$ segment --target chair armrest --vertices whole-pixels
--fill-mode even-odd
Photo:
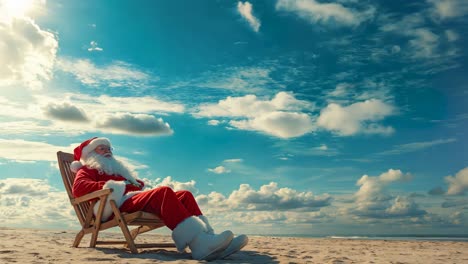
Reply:
[[[107,197],[113,191],[112,187],[111,189],[104,189],[93,192],[79,197],[71,200],[72,204],[76,205],[77,204],[95,199],[105,196]]]

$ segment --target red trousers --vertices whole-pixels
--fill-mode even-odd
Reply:
[[[191,216],[197,216],[202,215],[197,203],[191,192],[187,191],[179,191],[175,192],[169,187],[160,187],[139,193],[129,198],[121,205],[120,210],[129,213],[137,211],[143,211],[155,214],[161,218],[168,228],[172,230],[181,222],[185,219]]]

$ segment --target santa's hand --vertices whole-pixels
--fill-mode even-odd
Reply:
[[[125,180],[125,184],[127,184],[135,186],[139,188],[141,188],[141,186],[138,182],[136,183],[132,182],[128,180]]]

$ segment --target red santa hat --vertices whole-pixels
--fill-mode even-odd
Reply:
[[[92,138],[87,140],[83,142],[77,147],[74,150],[74,161],[71,163],[70,168],[75,173],[83,166],[84,162],[83,162],[87,157],[97,146],[101,145],[105,145],[111,147],[111,143],[110,143],[109,139],[105,138],[94,137]]]

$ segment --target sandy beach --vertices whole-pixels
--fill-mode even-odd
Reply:
[[[468,263],[468,242],[432,241],[363,240],[316,238],[297,238],[250,236],[250,242],[242,251],[232,255],[226,259],[213,261],[210,263],[425,263],[451,263],[455,264]],[[140,254],[132,254],[118,245],[102,246],[96,249],[86,248],[89,236],[85,236],[80,248],[70,247],[76,231],[43,230],[0,228],[0,263],[130,263],[134,264],[151,263],[201,263],[192,259],[189,253],[178,253],[175,249],[142,249]],[[169,236],[149,233],[141,236],[138,242],[172,242]],[[107,232],[100,235],[104,238],[115,239],[121,238],[118,233]]]

